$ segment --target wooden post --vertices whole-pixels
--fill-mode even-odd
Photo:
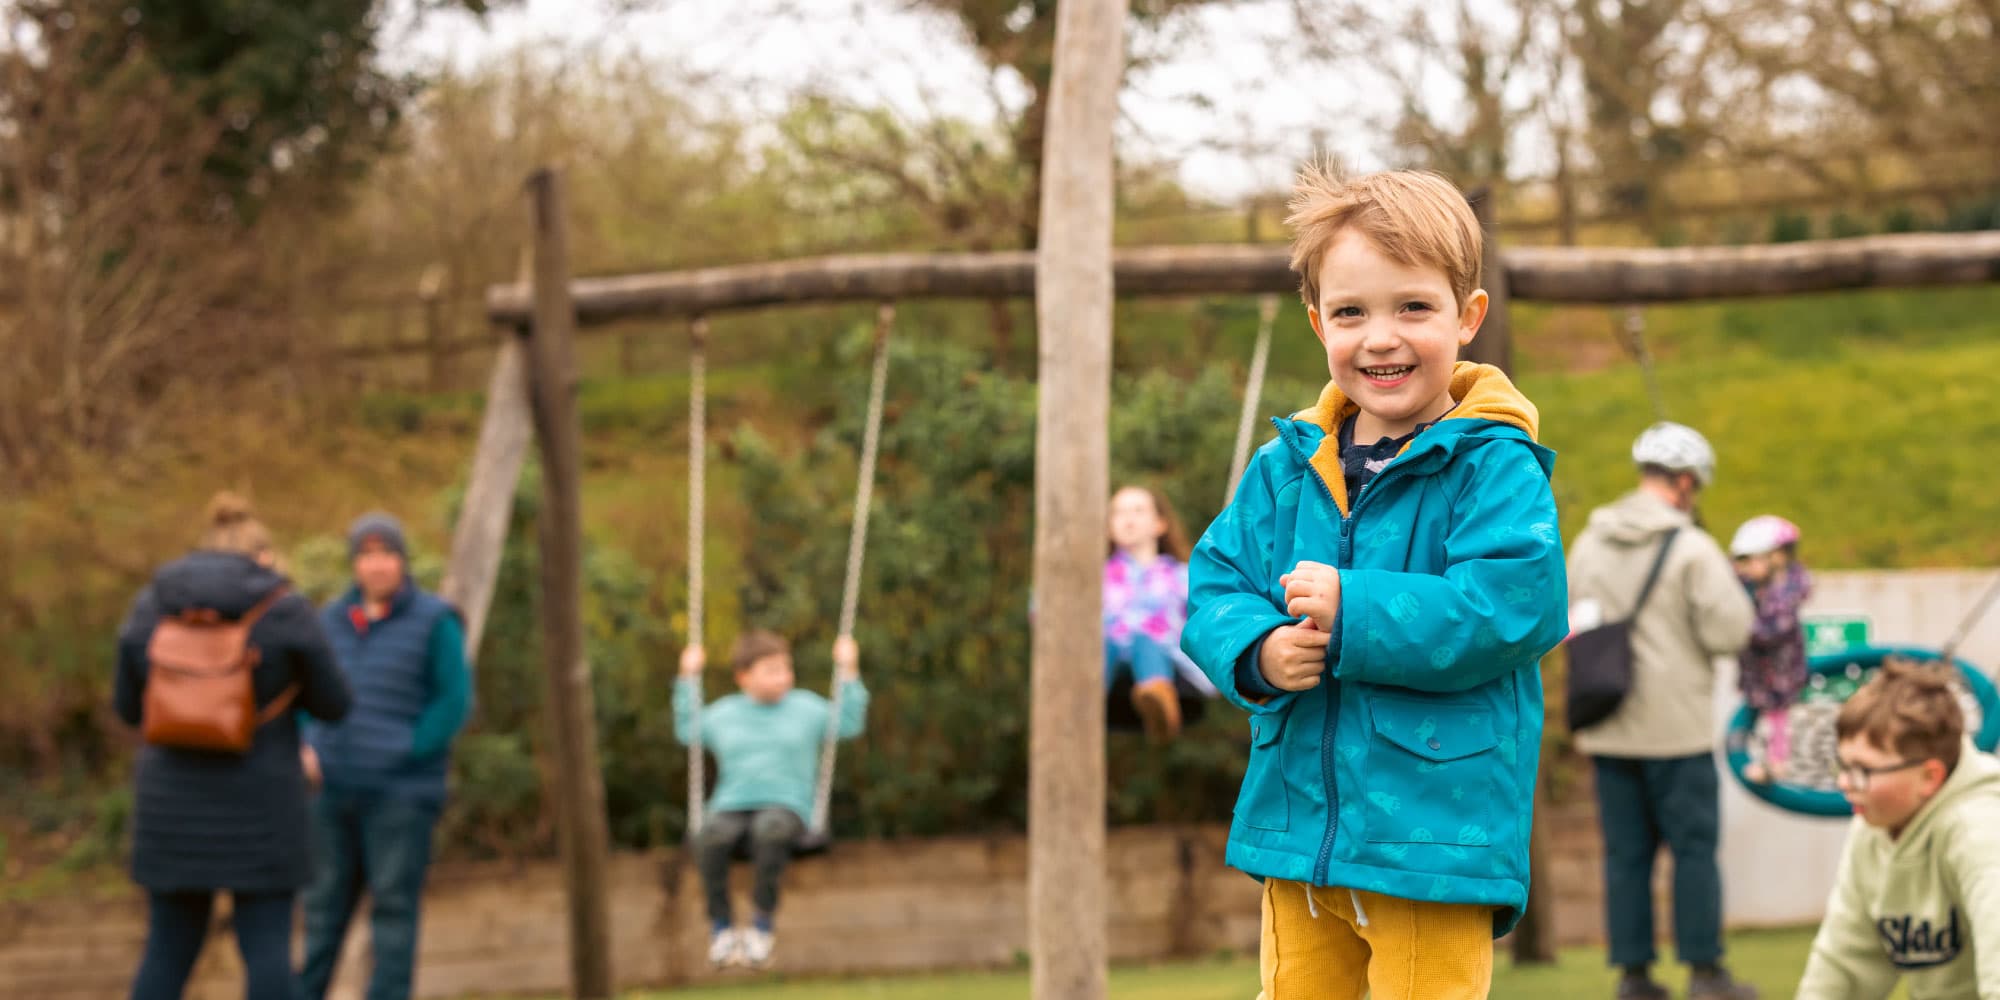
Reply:
[[[1512,933],[1512,955],[1516,965],[1548,964],[1556,961],[1557,929],[1555,925],[1555,886],[1549,875],[1548,811],[1544,806],[1551,777],[1548,758],[1545,753],[1539,761],[1531,821],[1530,846],[1530,868],[1527,902],[1522,917]]]
[[[1555,945],[1553,886],[1548,877],[1547,837],[1544,822],[1546,812],[1541,805],[1549,782],[1548,763],[1545,758],[1539,762],[1530,838],[1530,875],[1527,906],[1512,935],[1513,958],[1516,964],[1552,963],[1556,960]],[[1467,195],[1483,230],[1483,283],[1490,299],[1488,314],[1478,336],[1466,349],[1467,359],[1496,366],[1512,377],[1512,359],[1508,277],[1498,249],[1495,197],[1491,188],[1481,188]]]
[[[1511,246],[1503,262],[1509,296],[1524,301],[1606,304],[1655,303],[1885,287],[2000,283],[2000,232],[1906,234],[1753,246],[1653,248]],[[587,328],[629,318],[707,315],[765,307],[825,303],[1026,297],[1034,293],[1036,256],[1030,251],[846,255],[667,272],[579,279],[572,288],[578,323]],[[1297,285],[1285,245],[1208,245],[1120,248],[1113,256],[1116,290],[1121,297],[1296,293]],[[525,324],[532,309],[527,285],[518,283],[487,288],[487,318],[501,324]]]
[[[530,367],[534,422],[541,460],[543,501],[539,516],[542,641],[548,688],[547,713],[555,765],[554,794],[568,899],[571,995],[582,1000],[611,997],[612,990],[606,874],[607,832],[602,781],[597,758],[594,701],[583,641],[581,610],[580,431],[575,403],[574,314],[570,296],[564,184],[561,174],[544,168],[528,178],[533,244],[533,319]]]
[[[463,614],[468,659],[476,659],[502,559],[518,483],[532,428],[522,335],[506,336],[494,362],[479,437],[439,593]]]
[[[1107,986],[1105,827],[1104,697],[1102,683],[1101,570],[1107,486],[1112,303],[1113,128],[1124,59],[1123,32],[1127,0],[1066,0],[1058,5],[1053,76],[1047,113],[1035,278],[1039,367],[1034,585],[1039,611],[1033,624],[1029,820],[1029,930],[1032,996],[1042,1000],[1102,1000]]]
[[[1175,837],[1176,882],[1169,920],[1170,955],[1179,958],[1199,957],[1214,950],[1212,934],[1214,922],[1209,913],[1209,902],[1205,888],[1209,883],[1208,870],[1201,863],[1200,857],[1213,849],[1204,841],[1199,828],[1182,827]]]
[[[1578,223],[1576,177],[1571,165],[1571,133],[1567,127],[1557,127],[1555,133],[1556,168],[1554,181],[1558,208],[1557,218],[1558,240],[1559,244],[1566,247],[1575,246],[1578,241]]]
[[[419,287],[428,371],[427,385],[431,393],[443,392],[449,387],[451,376],[451,354],[444,305],[442,298],[444,274],[442,266],[434,263],[425,270],[419,282]]]
[[[1478,335],[1464,350],[1466,360],[1495,365],[1512,376],[1511,326],[1508,310],[1509,296],[1508,277],[1498,249],[1495,197],[1491,188],[1480,188],[1466,195],[1481,225],[1483,234],[1483,285],[1489,296],[1489,311]]]

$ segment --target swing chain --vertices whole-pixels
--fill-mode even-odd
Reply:
[[[2000,578],[1996,578],[1988,588],[1974,604],[1967,616],[1960,622],[1952,636],[1947,640],[1940,652],[1939,659],[1947,664],[1953,663],[1957,648],[1961,645],[1997,598],[2000,598]]]
[[[837,636],[851,637],[858,609],[858,601],[878,453],[887,376],[889,338],[895,318],[895,304],[886,301],[879,306],[873,342],[873,362],[849,544]],[[839,722],[845,685],[837,668],[833,677],[809,832],[822,836],[828,828],[831,791],[839,732]]]
[[[879,444],[879,434],[884,402],[888,355],[888,336],[894,320],[895,306],[885,302],[879,309],[873,344],[873,363],[854,507],[837,635],[851,636],[857,614],[859,589]]]
[[[1659,383],[1655,363],[1645,340],[1645,322],[1643,312],[1636,304],[1626,307],[1623,324],[1618,333],[1621,344],[1631,356],[1640,369],[1643,381],[1657,421],[1666,421],[1668,417],[1663,392]]]
[[[1274,320],[1279,308],[1278,295],[1266,294],[1260,298],[1260,322],[1250,367],[1233,451],[1225,504],[1233,500],[1236,490],[1247,464],[1269,356]]]
[[[706,372],[707,320],[697,315],[691,323],[689,407],[689,468],[687,569],[688,575],[688,647],[697,648],[704,643],[704,567]],[[687,835],[691,842],[704,823],[705,775],[700,723],[702,707],[701,676],[692,679],[696,687],[695,706],[688,729],[688,778]]]

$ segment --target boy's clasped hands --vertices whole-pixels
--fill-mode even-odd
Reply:
[[[1341,584],[1338,570],[1326,564],[1302,560],[1289,572],[1279,578],[1286,600],[1286,613],[1302,619],[1298,624],[1279,627],[1266,637],[1259,654],[1259,670],[1272,686],[1285,691],[1303,691],[1317,687],[1326,668],[1326,652],[1334,619],[1340,606]]]

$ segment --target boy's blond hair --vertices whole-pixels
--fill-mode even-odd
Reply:
[[[1446,178],[1429,171],[1398,170],[1343,179],[1331,163],[1315,162],[1304,167],[1296,178],[1286,223],[1294,232],[1290,265],[1301,277],[1301,297],[1311,309],[1319,309],[1319,271],[1326,254],[1338,234],[1351,226],[1369,239],[1383,254],[1404,265],[1436,267],[1446,275],[1457,304],[1461,309],[1472,291],[1479,287],[1482,274],[1483,240],[1480,224],[1463,195]]]
[[[1858,736],[1881,750],[1914,761],[1937,759],[1944,763],[1947,773],[1956,769],[1964,730],[1963,715],[1951,682],[1951,667],[1894,657],[1886,658],[1875,678],[1848,697],[1836,718],[1836,735],[1841,741]]]

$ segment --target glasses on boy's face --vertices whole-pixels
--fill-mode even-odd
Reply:
[[[1836,761],[1833,771],[1837,780],[1856,791],[1866,791],[1875,776],[1919,767],[1927,763],[1927,759],[1907,760],[1882,766],[1867,766],[1840,761]]]

